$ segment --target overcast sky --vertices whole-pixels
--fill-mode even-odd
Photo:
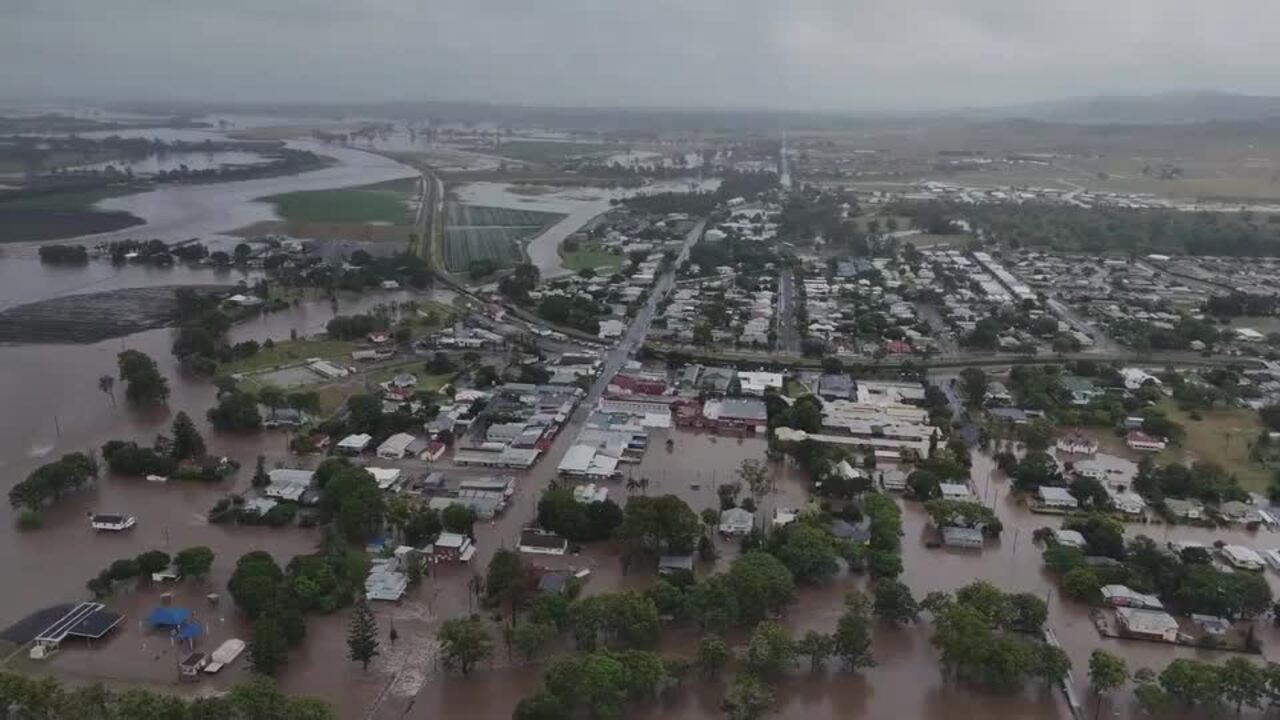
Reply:
[[[147,99],[383,101],[388,100],[474,100],[546,105],[739,107],[846,110],[883,110],[995,105],[1075,96],[1211,89],[1280,95],[1280,48],[1274,34],[1280,23],[1280,4],[1272,0],[1076,0],[1070,3],[1018,0],[0,0],[0,101],[36,96]]]

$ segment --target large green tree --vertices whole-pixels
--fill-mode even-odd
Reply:
[[[492,651],[492,641],[486,629],[478,618],[465,618],[444,621],[437,635],[440,646],[441,656],[446,668],[456,668],[466,677],[476,664],[489,656]]]
[[[365,598],[360,598],[354,607],[351,616],[348,629],[347,642],[350,660],[361,663],[362,669],[367,670],[369,664],[375,656],[379,655],[379,642],[377,638],[378,631],[375,617],[370,606]]]
[[[145,405],[163,404],[168,398],[170,391],[167,379],[160,373],[154,360],[146,354],[136,350],[125,350],[118,355],[118,367],[120,376],[126,385],[126,398],[134,404]]]

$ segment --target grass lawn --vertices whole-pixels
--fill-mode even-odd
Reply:
[[[598,245],[581,245],[578,250],[566,251],[562,245],[559,250],[562,261],[566,268],[576,272],[585,269],[595,269],[603,267],[616,268],[622,264],[622,256],[614,254]]]
[[[1242,485],[1248,490],[1265,491],[1272,471],[1250,459],[1250,446],[1263,429],[1257,412],[1243,408],[1220,409],[1203,412],[1203,420],[1194,420],[1170,401],[1162,405],[1169,418],[1185,427],[1186,436],[1181,447],[1169,449],[1159,455],[1159,460],[1163,462],[1205,460],[1218,464],[1228,472],[1236,475]]]
[[[355,346],[355,342],[340,340],[310,340],[301,339],[293,341],[278,341],[269,349],[263,349],[251,357],[221,366],[219,370],[220,375],[247,372],[298,362],[307,358],[317,357],[339,361],[345,364],[350,364],[350,354]]]
[[[270,196],[260,199],[274,204],[277,214],[287,221],[349,223],[384,223],[394,225],[405,225],[408,221],[408,212],[403,193],[392,190],[380,189],[350,188],[334,190],[295,192]]]

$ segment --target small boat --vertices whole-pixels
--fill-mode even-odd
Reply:
[[[92,529],[100,531],[111,531],[116,532],[129,530],[136,525],[136,519],[130,515],[114,514],[90,513],[89,516]]]

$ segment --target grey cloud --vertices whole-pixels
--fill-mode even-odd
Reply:
[[[1068,96],[1213,89],[1280,95],[1276,50],[1268,34],[1280,18],[1280,6],[1261,0],[1078,0],[1071,4],[1017,0],[491,0],[166,0],[0,0],[0,100],[25,96],[213,100],[467,100],[572,105],[716,106],[851,110],[980,106]]]

